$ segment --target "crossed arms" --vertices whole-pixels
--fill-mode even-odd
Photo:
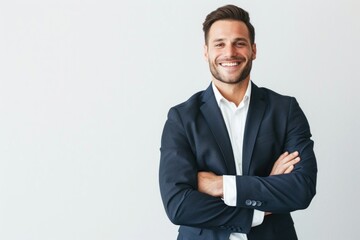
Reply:
[[[198,173],[198,191],[210,195],[214,197],[219,197],[224,198],[223,189],[223,176],[219,176],[211,172],[206,172],[202,171]],[[273,166],[270,176],[291,173],[294,168],[295,164],[297,164],[300,160],[299,153],[296,151],[290,154],[287,152],[283,153],[277,160]]]
[[[315,194],[316,176],[317,169],[309,127],[305,117],[296,102],[294,100],[290,105],[290,111],[286,131],[278,135],[286,134],[286,139],[272,139],[272,135],[268,135],[269,139],[261,139],[262,143],[267,140],[272,141],[267,145],[263,144],[255,145],[253,160],[257,165],[261,160],[260,169],[252,168],[250,175],[235,176],[237,193],[236,207],[227,206],[221,198],[223,194],[222,185],[222,176],[227,174],[226,165],[220,163],[223,156],[211,132],[206,128],[207,124],[205,119],[189,117],[189,112],[180,113],[178,109],[174,108],[170,110],[163,132],[159,176],[160,188],[164,206],[170,220],[175,224],[202,228],[225,229],[231,228],[243,233],[250,232],[254,209],[265,212],[278,213],[288,213],[292,211],[306,208]],[[263,202],[262,206],[253,206],[248,204],[249,199]],[[269,170],[264,169],[270,162],[274,162]],[[272,126],[272,122],[267,122],[262,124],[266,129],[267,125]],[[269,172],[267,176],[256,174],[261,169],[261,173]],[[270,159],[276,154],[280,155],[276,161]],[[289,153],[281,154],[284,150]],[[272,144],[277,141],[277,145]]]

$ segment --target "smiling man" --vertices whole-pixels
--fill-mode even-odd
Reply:
[[[254,60],[256,56],[256,46],[249,38],[249,33],[245,24],[242,22],[234,20],[220,20],[213,23],[206,38],[205,55],[209,62],[210,70],[215,79],[225,83],[230,83],[234,84],[242,82],[248,78],[252,67],[252,60]]]
[[[246,11],[236,6],[228,5],[211,12],[206,18],[203,27],[205,38],[204,55],[209,64],[212,77],[211,85],[204,91],[195,94],[188,100],[170,109],[164,128],[161,143],[161,153],[159,177],[161,195],[167,215],[174,224],[180,225],[178,239],[235,240],[293,240],[297,238],[290,212],[307,208],[315,194],[317,167],[309,125],[295,98],[281,95],[265,88],[259,88],[250,79],[252,62],[256,57],[255,30]]]

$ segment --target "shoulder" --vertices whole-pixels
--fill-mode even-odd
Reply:
[[[279,107],[289,107],[289,106],[292,102],[296,102],[296,101],[295,97],[287,95],[282,94],[268,88],[264,87],[258,87],[254,84],[253,86],[252,95],[255,98],[260,99],[264,99],[267,103],[268,104]]]
[[[178,109],[180,111],[185,111],[191,109],[195,109],[200,107],[202,103],[203,97],[205,91],[200,91],[194,94],[189,98],[185,101],[174,106],[172,108]]]
[[[291,96],[282,94],[268,88],[264,87],[257,87],[257,90],[261,92],[267,96],[268,98],[276,100],[281,100],[286,101],[284,100],[289,100],[294,97]]]
[[[206,88],[207,89],[197,92],[185,101],[172,107],[169,112],[176,111],[183,115],[188,116],[190,117],[199,113],[203,105],[207,102],[211,102],[211,104],[216,103],[214,93],[211,84]]]
[[[299,117],[300,115],[304,115],[304,114],[296,98],[292,96],[284,95],[264,87],[256,87],[255,94],[253,94],[259,96],[263,96],[263,100],[264,100],[267,106],[267,109],[269,113],[279,116],[295,116]],[[260,99],[255,97],[254,102],[258,101]]]
[[[193,95],[185,101],[174,106],[170,108],[168,115],[169,120],[170,119],[175,118],[180,118],[182,119],[187,118],[191,118],[197,115],[200,111],[200,109],[203,103],[204,95],[206,91],[199,91]]]

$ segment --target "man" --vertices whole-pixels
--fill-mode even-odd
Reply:
[[[267,89],[258,87],[250,81],[252,62],[256,57],[255,31],[250,21],[248,13],[242,9],[232,5],[227,5],[214,11],[207,16],[203,26],[205,37],[204,53],[212,74],[212,82],[206,90],[195,94],[187,101],[170,109],[164,128],[161,143],[161,155],[159,175],[161,195],[167,215],[174,224],[180,225],[178,239],[192,239],[221,240],[225,239],[274,240],[293,240],[297,238],[290,212],[307,208],[315,194],[317,167],[308,123],[295,98],[280,95]]]

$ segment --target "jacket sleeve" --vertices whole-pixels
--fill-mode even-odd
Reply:
[[[313,142],[311,138],[310,128],[307,120],[303,112],[300,108],[295,98],[291,98],[289,106],[283,152],[286,151],[290,152],[299,151],[301,159],[292,172],[288,174],[278,175],[265,177],[249,176],[236,176],[237,192],[237,206],[257,209],[263,211],[277,213],[287,213],[295,210],[304,209],[308,207],[316,192],[316,183],[317,167],[315,155],[313,149]],[[256,159],[251,160],[256,162]]]
[[[198,168],[195,156],[190,145],[181,117],[176,108],[172,108],[169,112],[167,120],[164,127],[161,142],[161,152],[159,174],[160,192],[166,212],[170,220],[175,224],[203,228],[210,228],[228,230],[234,232],[241,232],[246,233],[250,231],[253,214],[253,209],[237,207],[229,207],[220,199],[197,191],[197,176]]]

